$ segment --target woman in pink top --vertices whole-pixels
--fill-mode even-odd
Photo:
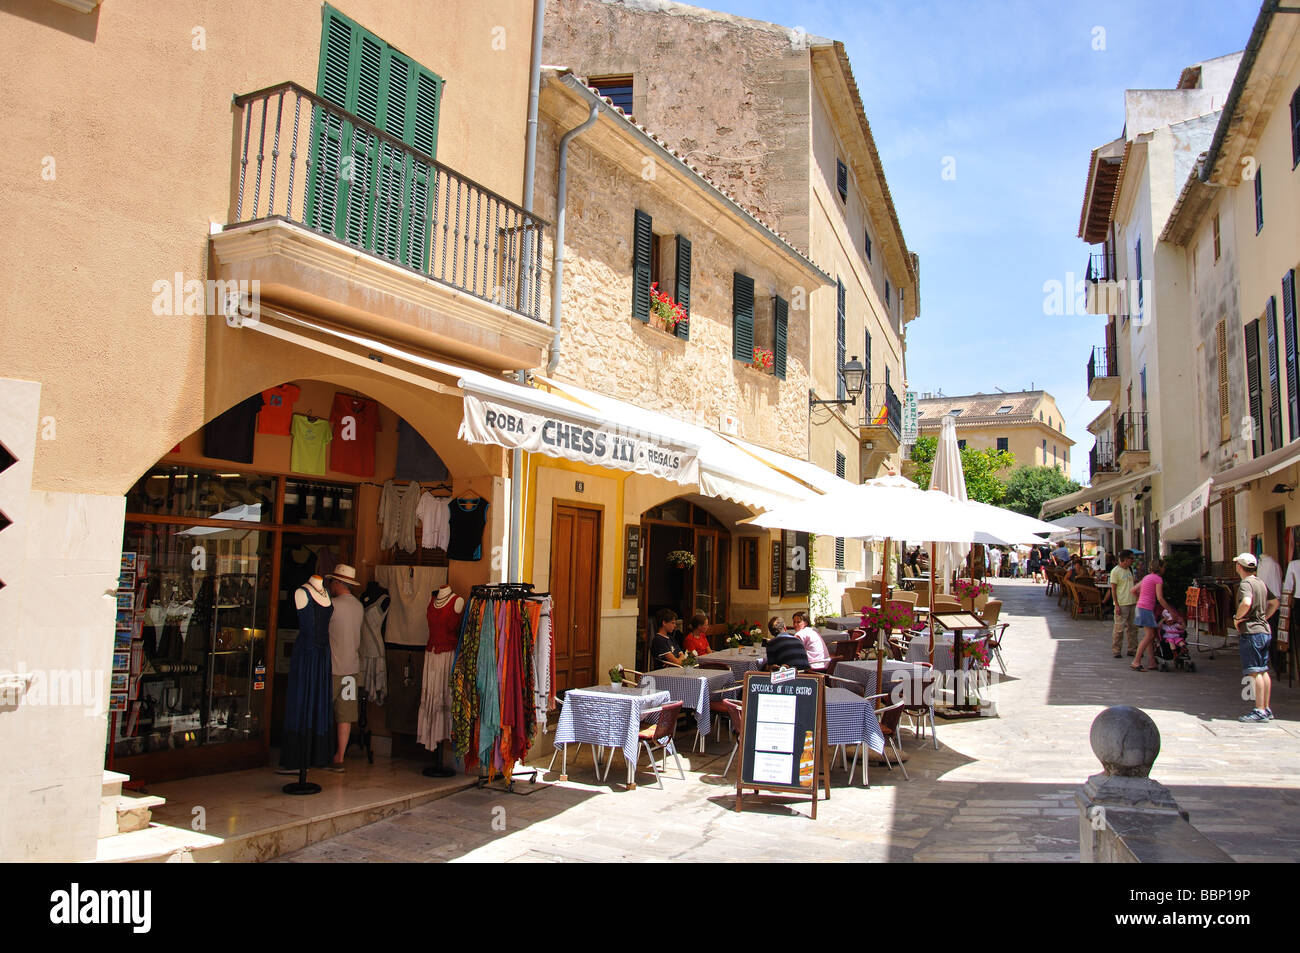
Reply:
[[[1136,606],[1135,623],[1144,630],[1144,636],[1136,652],[1135,662],[1130,666],[1134,671],[1154,670],[1156,666],[1154,647],[1158,622],[1156,615],[1157,606],[1161,606],[1181,622],[1183,617],[1163,598],[1163,580],[1161,574],[1164,567],[1163,560],[1157,559],[1152,562],[1150,570],[1138,583],[1138,594]],[[1142,664],[1144,656],[1150,656],[1149,664],[1144,668]]]

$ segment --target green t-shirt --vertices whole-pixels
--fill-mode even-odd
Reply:
[[[292,440],[291,449],[291,469],[296,472],[308,474],[323,475],[326,471],[326,456],[328,445],[332,438],[332,425],[328,419],[320,418],[313,422],[303,415],[293,415],[291,427]]]
[[[1271,633],[1266,614],[1267,604],[1269,597],[1266,585],[1255,575],[1250,575],[1241,580],[1238,592],[1238,606],[1248,595],[1251,600],[1250,607],[1237,630],[1242,633]]]

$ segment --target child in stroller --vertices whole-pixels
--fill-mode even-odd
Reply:
[[[1161,613],[1157,642],[1154,650],[1160,672],[1168,671],[1171,664],[1179,670],[1195,672],[1196,667],[1189,654],[1185,626],[1173,618],[1167,609]]]

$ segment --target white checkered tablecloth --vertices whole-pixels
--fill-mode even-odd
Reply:
[[[916,663],[891,660],[885,660],[883,668],[885,688],[890,694],[890,698],[883,701],[887,705],[901,699],[909,705],[926,705],[932,709],[933,698],[925,699],[923,678],[926,669]],[[859,662],[838,662],[834,677],[856,682],[865,686],[868,695],[876,694],[876,661],[863,661]]]
[[[739,681],[743,680],[745,672],[757,670],[762,664],[765,656],[761,646],[756,655],[748,647],[736,649],[726,649],[698,657],[701,662],[718,662],[726,664],[730,667],[734,677]]]
[[[662,690],[643,695],[638,688],[616,688],[612,686],[596,686],[590,688],[572,689],[566,692],[556,731],[554,746],[559,748],[568,743],[590,744],[621,749],[629,764],[635,763],[638,756],[638,736],[643,711],[660,706],[670,700],[669,692]]]
[[[852,744],[865,743],[876,754],[884,753],[885,740],[874,711],[874,703],[848,689],[831,687],[825,690],[825,701],[828,745]]]
[[[716,669],[700,669],[666,668],[645,673],[643,679],[653,678],[655,691],[668,691],[671,701],[682,701],[684,710],[695,711],[697,724],[697,738],[707,737],[710,722],[709,711],[712,691],[732,685],[735,680],[733,672]]]

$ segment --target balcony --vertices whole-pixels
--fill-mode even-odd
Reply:
[[[1122,284],[1118,279],[1113,258],[1106,252],[1090,254],[1085,276],[1086,310],[1089,314],[1109,315],[1123,313]]]
[[[227,226],[210,238],[220,278],[259,280],[261,300],[328,318],[335,324],[504,369],[537,366],[552,334],[541,313],[542,255],[545,221],[403,141],[291,82],[237,97],[232,202]],[[434,145],[433,131],[417,129],[412,139]]]
[[[902,418],[900,401],[890,385],[883,383],[871,383],[867,388],[863,398],[862,415],[859,424],[861,441],[872,443],[871,449],[885,453],[895,452],[900,447]]]
[[[1089,453],[1090,477],[1095,484],[1100,475],[1103,479],[1108,475],[1120,472],[1119,468],[1115,445],[1110,439],[1099,438]]]
[[[1117,347],[1095,347],[1088,363],[1088,395],[1090,400],[1101,401],[1113,401],[1118,397],[1120,386],[1117,357]]]
[[[1116,448],[1119,466],[1126,469],[1136,466],[1143,466],[1149,463],[1149,438],[1147,412],[1128,412],[1120,415],[1116,433]]]

